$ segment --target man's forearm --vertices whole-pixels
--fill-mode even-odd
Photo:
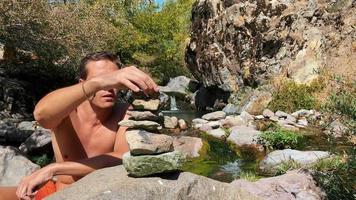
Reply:
[[[77,162],[73,161],[68,161],[59,163],[55,163],[48,166],[52,169],[50,169],[53,173],[53,175],[65,175],[80,176],[84,176],[94,171],[95,170],[107,167],[118,165],[122,163],[122,153],[112,152],[110,153],[109,153],[78,161]]]
[[[100,89],[99,83],[94,80],[91,80],[84,82],[84,86],[82,82],[75,85],[57,90],[52,92],[40,100],[36,106],[34,112],[34,117],[40,124],[42,126],[49,129],[55,128],[58,124],[86,99],[84,92],[82,87],[85,87],[85,92],[90,96]]]

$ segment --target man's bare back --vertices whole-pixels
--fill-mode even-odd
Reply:
[[[0,187],[0,199],[33,199],[41,185],[54,178],[56,179],[56,189],[60,190],[96,169],[117,165],[122,163],[122,155],[128,151],[128,145],[125,138],[126,127],[118,127],[118,122],[127,117],[126,112],[129,107],[129,104],[117,104],[116,99],[118,91],[124,89],[129,89],[135,92],[142,91],[147,94],[158,92],[158,87],[152,79],[146,74],[135,67],[127,67],[120,70],[118,66],[117,57],[107,52],[100,52],[87,55],[82,61],[80,67],[80,83],[51,92],[39,101],[34,111],[35,119],[45,128],[52,130],[52,141],[56,162],[42,168],[22,179],[18,187],[6,188]]]

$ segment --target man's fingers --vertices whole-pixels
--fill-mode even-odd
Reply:
[[[125,79],[127,80],[123,80],[122,82],[125,86],[126,87],[131,90],[135,92],[139,92],[140,91],[139,87],[138,87],[129,80]]]

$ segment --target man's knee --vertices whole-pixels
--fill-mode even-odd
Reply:
[[[16,195],[16,193],[17,187],[1,187],[0,185],[0,200],[16,200],[18,199]]]

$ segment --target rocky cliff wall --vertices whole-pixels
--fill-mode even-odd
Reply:
[[[236,91],[245,86],[257,86],[264,83],[271,78],[279,74],[285,75],[298,83],[309,83],[322,72],[338,68],[338,72],[352,71],[354,77],[356,62],[355,54],[356,48],[356,30],[355,1],[351,0],[330,1],[320,0],[259,0],[255,1],[237,0],[200,0],[195,3],[192,12],[192,24],[191,39],[186,51],[186,61],[189,68],[195,77],[207,87],[216,86],[228,92]]]

